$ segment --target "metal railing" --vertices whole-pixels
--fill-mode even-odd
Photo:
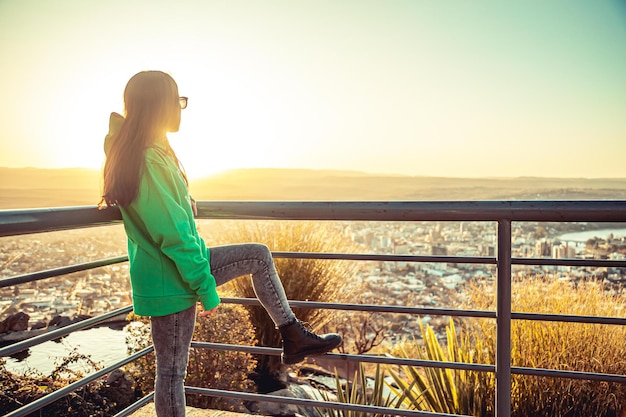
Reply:
[[[626,318],[511,312],[511,265],[554,265],[626,267],[626,261],[581,259],[518,258],[512,256],[511,233],[512,222],[626,222],[626,201],[615,201],[465,201],[443,202],[198,202],[199,218],[207,219],[345,221],[391,221],[395,222],[436,221],[493,222],[497,224],[497,253],[494,257],[396,255],[274,252],[276,258],[343,259],[373,261],[461,263],[495,265],[497,272],[497,294],[496,311],[485,311],[386,305],[371,305],[290,301],[291,306],[342,310],[489,318],[496,320],[496,360],[494,365],[393,358],[370,355],[328,354],[343,361],[460,369],[496,373],[495,412],[497,417],[509,417],[511,410],[511,375],[515,374],[626,383],[626,375],[516,367],[511,365],[511,320],[524,320],[606,324],[626,326]],[[0,237],[104,225],[121,220],[119,211],[114,208],[98,211],[94,206],[61,208],[0,211]],[[284,403],[406,416],[453,416],[445,414],[318,401],[191,387],[186,387],[187,392],[206,395]],[[26,416],[110,372],[152,351],[149,347],[121,361],[6,415],[10,417]],[[88,328],[118,315],[130,312],[132,307],[128,306],[0,349],[0,356],[8,356],[49,340],[53,340],[77,330]],[[0,279],[0,288],[127,261],[127,256],[113,258]],[[194,347],[272,355],[280,355],[280,349],[198,342],[193,341]],[[128,415],[153,398],[150,394],[117,415]],[[258,304],[257,300],[224,298],[223,303]]]

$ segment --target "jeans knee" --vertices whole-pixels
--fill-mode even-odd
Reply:
[[[266,261],[271,259],[272,257],[271,252],[268,246],[264,244],[260,243],[252,243],[253,247],[255,251],[258,255],[259,259],[264,260]]]

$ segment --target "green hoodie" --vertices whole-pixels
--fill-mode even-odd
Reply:
[[[120,208],[128,241],[128,250],[134,310],[136,314],[147,316],[163,316],[187,309],[200,300],[205,310],[213,309],[220,303],[215,281],[210,271],[210,254],[203,239],[198,234],[192,210],[187,186],[173,158],[168,155],[164,144],[155,143],[145,151],[145,165],[142,171],[138,195],[129,206]],[[110,148],[110,139],[121,127],[123,116],[113,112],[110,119],[109,132],[105,140],[105,154]]]

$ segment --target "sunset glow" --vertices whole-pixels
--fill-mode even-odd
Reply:
[[[87,2],[80,0],[5,0],[0,3],[0,55],[2,59],[0,114],[0,167],[87,167],[99,169],[103,162],[102,144],[110,111],[123,112],[122,93],[128,78],[142,69],[160,69],[177,79],[181,95],[189,96],[189,106],[183,113],[181,131],[170,138],[190,177],[201,177],[228,169],[254,167],[337,169],[410,175],[471,176],[626,177],[626,46],[626,7],[618,1],[443,2],[397,1],[183,1],[173,2],[132,1]]]

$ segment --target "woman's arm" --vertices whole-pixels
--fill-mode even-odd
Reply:
[[[139,193],[136,199],[132,204],[145,225],[146,229],[153,240],[164,254],[174,262],[182,278],[199,297],[205,310],[213,310],[220,302],[216,290],[215,280],[210,271],[210,263],[206,256],[207,252],[203,241],[198,237],[193,218],[193,214],[186,186],[177,169],[167,162],[159,152],[149,148],[146,152],[146,165],[142,175]]]

